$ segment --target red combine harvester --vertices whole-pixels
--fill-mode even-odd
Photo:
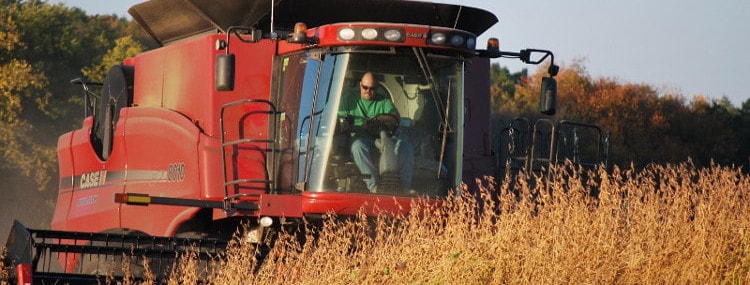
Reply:
[[[390,0],[314,0],[153,0],[133,6],[128,12],[161,47],[139,54],[110,69],[99,95],[88,92],[88,83],[82,79],[89,108],[81,128],[62,135],[58,140],[59,194],[50,230],[32,230],[16,222],[8,242],[9,263],[17,264],[17,282],[89,282],[103,271],[102,266],[126,252],[136,257],[172,256],[190,244],[215,254],[242,223],[251,227],[247,239],[259,242],[270,232],[329,214],[352,215],[363,209],[369,216],[384,212],[406,212],[415,197],[438,203],[463,183],[472,184],[475,178],[495,174],[497,161],[490,147],[490,58],[511,57],[533,65],[550,59],[549,76],[542,81],[541,113],[552,114],[555,110],[557,68],[551,51],[530,49],[513,52],[500,51],[497,39],[489,39],[486,49],[477,49],[477,37],[497,22],[496,16],[484,10],[456,5]],[[354,118],[341,114],[349,102],[370,91],[391,102],[397,111]],[[358,135],[369,136],[375,145],[366,156],[351,149]],[[363,165],[368,162],[376,169],[369,173]]]

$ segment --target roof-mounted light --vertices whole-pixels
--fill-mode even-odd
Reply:
[[[402,33],[398,30],[394,29],[389,29],[391,30],[386,30],[384,33],[384,38],[385,36],[386,40],[394,42],[399,41],[401,41],[402,37]]]
[[[438,33],[433,33],[431,37],[431,41],[433,44],[442,45],[444,44],[447,38],[445,33],[444,33],[436,32]]]
[[[464,44],[465,40],[465,38],[461,35],[453,35],[451,38],[451,43],[453,46],[460,47]]]
[[[487,42],[487,50],[499,50],[499,39],[495,38],[489,38]]]
[[[347,28],[342,28],[338,31],[338,35],[339,39],[348,41],[354,39],[355,35],[356,35],[354,30],[351,28],[345,27]]]
[[[456,30],[433,30],[428,37],[427,44],[432,45],[463,49],[474,50],[476,46],[476,37],[472,34],[464,31]]]
[[[500,44],[498,39],[496,38],[489,38],[487,41],[487,45],[486,50],[479,50],[477,51],[480,56],[484,57],[493,58],[497,58],[501,56],[501,51],[500,53],[499,46]]]
[[[468,38],[466,42],[467,42],[466,44],[469,49],[475,49],[476,45],[476,39],[474,38]]]
[[[405,34],[403,29],[382,27],[346,26],[348,27],[340,27],[337,32],[338,39],[342,41],[377,41],[400,42],[404,42],[405,38]]]
[[[369,40],[373,40],[377,38],[378,36],[378,31],[373,28],[366,28],[361,31],[361,35],[364,39]]]
[[[307,41],[307,34],[306,36],[307,27],[305,23],[299,22],[294,25],[294,28],[293,33],[289,34],[287,38],[287,42],[292,43],[306,43]]]

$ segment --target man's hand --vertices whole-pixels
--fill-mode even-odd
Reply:
[[[393,114],[384,113],[375,116],[369,119],[364,123],[363,128],[368,135],[375,137],[379,137],[380,130],[385,130],[390,136],[394,135],[399,125],[399,118]]]
[[[353,131],[354,125],[354,120],[353,116],[349,115],[344,115],[346,116],[339,116],[338,119],[338,125],[336,131],[336,133],[350,133]]]

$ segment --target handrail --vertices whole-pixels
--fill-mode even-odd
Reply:
[[[540,119],[531,124],[527,118],[517,117],[511,120],[506,127],[501,130],[498,150],[500,154],[496,160],[496,165],[499,169],[504,168],[507,176],[511,171],[523,169],[529,172],[539,170],[537,166],[556,164],[560,163],[562,158],[568,157],[576,164],[588,167],[593,167],[603,163],[607,167],[609,155],[609,133],[605,135],[600,127],[594,124],[567,120],[562,120],[556,123],[548,119]],[[592,151],[584,151],[583,147],[596,144]],[[513,165],[517,162],[523,162],[523,166],[515,169]],[[589,128],[594,131],[584,131]],[[530,142],[527,136],[531,135]]]
[[[595,124],[573,121],[563,120],[558,123],[558,132],[561,132],[560,127],[568,125],[575,127],[583,127],[591,129],[594,129],[597,135],[596,156],[595,161],[593,162],[582,161],[580,155],[580,151],[578,142],[575,142],[574,145],[573,161],[574,163],[586,166],[596,166],[601,161],[601,157],[604,152],[601,150],[605,147],[602,145],[604,141],[601,128]],[[576,130],[574,127],[574,134],[576,134],[575,131]]]
[[[531,148],[529,152],[529,158],[527,162],[527,171],[532,171],[533,169],[534,162],[538,161],[541,162],[545,162],[549,164],[556,163],[554,154],[555,146],[556,148],[555,126],[551,120],[545,119],[539,119],[534,123],[533,130],[532,140],[531,144]],[[551,130],[551,136],[549,150],[550,155],[546,158],[535,158],[535,154],[537,142],[537,136],[542,134],[540,133],[539,126],[544,123],[549,125]]]
[[[278,121],[276,117],[279,113],[274,103],[268,100],[262,99],[242,99],[225,104],[221,106],[220,115],[220,136],[222,148],[222,167],[224,180],[224,191],[226,199],[234,199],[243,195],[230,195],[229,187],[245,183],[261,183],[265,185],[265,188],[270,189],[276,183],[276,176],[277,154],[279,151],[279,145],[277,137],[278,131]],[[270,125],[267,138],[246,138],[242,132],[238,131],[238,140],[227,141],[225,136],[226,132],[224,121],[224,116],[226,109],[237,106],[247,104],[253,104],[255,103],[268,105],[268,110],[262,111],[270,117]],[[242,179],[235,176],[231,181],[227,172],[227,152],[226,147],[231,146],[236,147],[241,144],[246,143],[264,143],[268,146],[263,150],[265,159],[265,177],[270,179]],[[233,161],[233,165],[236,165],[236,161]]]

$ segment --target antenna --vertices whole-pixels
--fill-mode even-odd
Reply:
[[[458,24],[459,18],[460,18],[463,6],[459,6],[459,9],[456,15],[456,17],[453,28],[456,29],[456,28]]]
[[[271,13],[270,30],[270,34],[273,39],[277,38],[274,32],[274,18],[275,0],[270,0],[271,2]]]

